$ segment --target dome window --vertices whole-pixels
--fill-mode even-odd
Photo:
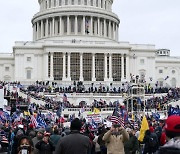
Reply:
[[[172,70],[172,74],[175,74],[175,70]]]

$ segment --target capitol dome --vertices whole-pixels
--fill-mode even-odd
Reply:
[[[33,28],[33,41],[43,40],[46,39],[50,40],[73,39],[77,39],[79,38],[83,40],[98,40],[113,41],[118,42],[118,30],[120,21],[117,15],[112,12],[112,8],[113,0],[38,0],[40,7],[40,11],[36,14],[34,16],[32,20]]]

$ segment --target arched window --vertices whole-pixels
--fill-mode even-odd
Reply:
[[[4,81],[9,82],[11,81],[11,77],[7,75],[5,76],[4,77]]]
[[[81,5],[81,0],[78,0],[78,5]]]
[[[48,2],[46,0],[45,5],[45,9],[49,8],[48,7]]]
[[[49,8],[51,8],[51,0],[49,0]]]
[[[56,0],[54,0],[54,7],[56,7]]]
[[[87,0],[84,0],[84,5],[87,5]]]
[[[171,83],[171,85],[173,88],[176,87],[176,79],[174,78],[172,78]]]
[[[93,0],[91,0],[91,6],[93,6]]]
[[[31,69],[27,69],[26,74],[26,79],[31,79],[32,77],[32,70]]]
[[[62,4],[62,0],[59,0],[59,6],[63,5]]]
[[[98,0],[96,0],[96,7],[98,7]]]
[[[71,5],[74,5],[74,0],[72,0],[71,3]]]
[[[101,8],[103,8],[103,0],[101,0]]]
[[[65,5],[68,5],[68,0],[65,0]]]

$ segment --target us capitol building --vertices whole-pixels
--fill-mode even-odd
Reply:
[[[15,42],[15,46],[13,48],[13,53],[9,54],[0,53],[0,80],[11,81],[19,81],[28,83],[32,83],[37,80],[42,81],[54,81],[61,84],[69,84],[75,81],[82,81],[86,84],[95,83],[101,83],[105,84],[109,83],[118,84],[129,81],[132,76],[137,76],[148,83],[154,84],[158,83],[159,86],[180,86],[180,57],[170,57],[170,50],[164,49],[156,49],[155,45],[145,44],[131,44],[128,42],[119,42],[119,37],[118,30],[120,26],[120,20],[116,14],[112,12],[113,0],[38,0],[40,8],[39,12],[33,16],[32,20],[33,34],[33,41],[19,42]]]

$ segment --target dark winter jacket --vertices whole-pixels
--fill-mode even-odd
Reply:
[[[144,149],[144,153],[152,153],[157,151],[159,146],[158,138],[156,134],[155,133],[151,133],[148,129],[145,134],[145,136],[143,142],[145,145]],[[153,140],[154,144],[155,142],[155,146],[153,147],[149,146],[152,144],[149,142],[153,142],[149,139],[151,138],[153,137],[154,142]]]
[[[52,142],[50,141],[47,143],[46,143],[42,140],[38,142],[35,146],[39,151],[39,154],[53,154],[53,152],[55,149],[55,148]]]
[[[125,154],[132,154],[136,153],[137,149],[138,151],[139,144],[138,139],[136,138],[137,137],[131,134],[128,136],[130,136],[129,140],[124,143],[124,146]]]
[[[59,139],[60,141],[61,136],[56,134],[52,135],[51,135],[50,139],[55,147],[56,147],[56,144],[57,146]]]
[[[56,154],[89,154],[91,145],[90,144],[89,138],[81,134],[77,131],[73,131],[72,133],[71,131],[71,134],[64,137],[60,139],[57,145],[57,147],[55,153]]]

